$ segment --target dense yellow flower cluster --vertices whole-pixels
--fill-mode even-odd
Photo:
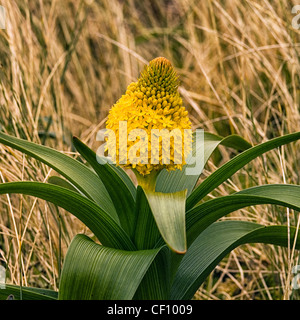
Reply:
[[[144,69],[138,81],[130,84],[125,93],[117,103],[111,108],[106,125],[106,128],[111,130],[115,135],[115,143],[108,132],[107,147],[117,164],[121,164],[128,168],[133,168],[143,175],[149,174],[154,170],[160,170],[164,168],[170,170],[181,169],[185,162],[185,157],[189,151],[187,147],[184,147],[184,133],[185,129],[191,129],[191,123],[186,110],[179,95],[178,88],[179,83],[177,75],[171,63],[165,58],[160,57],[151,61]],[[169,135],[170,146],[165,145],[163,141],[167,131]],[[154,139],[158,139],[159,143],[159,148],[153,148]],[[130,152],[135,154],[135,161],[129,161]],[[126,131],[122,131],[120,124],[125,125],[126,122]],[[128,139],[123,135],[128,132]],[[181,161],[176,161],[179,157],[181,155]],[[168,153],[167,157],[163,156]]]

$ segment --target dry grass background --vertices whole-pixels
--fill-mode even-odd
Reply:
[[[72,155],[74,151],[70,142],[71,135],[78,135],[93,148],[97,148],[96,131],[103,126],[109,108],[121,95],[131,81],[137,78],[144,63],[158,56],[164,56],[172,61],[180,76],[181,82],[180,90],[194,126],[224,136],[235,132],[255,144],[276,136],[300,130],[299,104],[300,100],[300,30],[293,30],[291,8],[297,1],[277,0],[232,0],[222,1],[154,0],[150,1],[92,0],[4,0],[0,2],[7,10],[7,29],[0,32],[0,131],[50,146]],[[11,283],[57,289],[62,262],[71,239],[79,232],[91,233],[78,220],[62,210],[34,198],[11,195],[0,197],[0,263],[7,267],[7,281]],[[244,245],[234,251],[222,261],[195,295],[195,299],[299,299],[299,290],[289,291],[292,277],[291,268],[299,263],[299,253],[291,247],[286,249],[264,245]],[[269,183],[283,183],[300,184],[300,161],[299,142],[268,153],[253,161],[208,197],[214,197],[255,185]],[[53,173],[49,168],[14,150],[0,145],[0,181],[35,180],[44,181]],[[285,224],[299,226],[299,216],[294,211],[272,206],[245,208],[233,214],[235,218],[266,224]],[[234,151],[220,147],[206,167],[201,179],[233,156]]]

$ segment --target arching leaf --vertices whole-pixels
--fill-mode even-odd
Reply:
[[[215,171],[200,184],[190,195],[187,200],[187,211],[193,207],[208,194],[217,187],[229,178],[240,169],[252,160],[264,153],[280,146],[300,139],[300,132],[290,134],[276,138],[255,146],[247,150],[236,156],[225,164]]]
[[[181,170],[171,171],[163,170],[159,175],[157,179],[156,186],[156,191],[159,192],[170,193],[180,191],[187,189],[187,196],[189,196],[195,186],[206,163],[215,149],[216,149],[218,145],[222,145],[236,149],[242,151],[251,148],[251,144],[238,135],[231,135],[224,138],[214,134],[210,133],[204,132],[204,139],[196,144],[195,138],[195,134],[194,132],[193,145],[193,154],[187,160],[187,165]],[[192,164],[194,157],[200,154],[203,161],[197,160],[200,161],[200,166],[197,170],[197,174],[193,175],[187,175],[186,167]]]
[[[227,254],[240,245],[247,243],[264,243],[284,246],[288,246],[288,234],[287,227],[283,226],[270,226],[266,227],[258,224],[242,221],[221,221],[213,224],[204,231],[200,235],[194,242],[182,260],[175,277],[171,290],[171,299],[179,300],[184,299],[191,299],[197,290],[206,278],[213,270],[217,265]],[[292,227],[290,230],[291,242],[294,240],[296,229]],[[300,237],[298,236],[296,243],[296,249],[300,249]]]
[[[73,184],[89,198],[96,202],[100,207],[118,221],[118,217],[111,199],[105,187],[96,174],[83,164],[76,160],[66,155],[51,148],[4,134],[0,132],[0,143],[9,146],[22,152],[44,163],[52,168],[63,176]]]
[[[124,231],[109,214],[104,211],[92,201],[87,198],[82,196],[76,192],[55,185],[36,182],[12,182],[0,184],[0,194],[12,193],[16,193],[34,196],[53,203],[58,206],[63,208],[71,213],[81,220],[95,235],[103,245],[116,248],[128,250],[135,250],[135,246]]]
[[[154,260],[159,254],[163,254],[162,248],[151,250],[127,251],[104,247],[94,242],[86,236],[82,235],[77,235],[72,241],[66,256],[61,278],[59,292],[59,300],[125,300],[132,299],[144,276]]]

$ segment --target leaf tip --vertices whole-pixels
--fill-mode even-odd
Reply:
[[[187,252],[187,249],[181,250],[176,250],[172,249],[176,254],[183,255]]]

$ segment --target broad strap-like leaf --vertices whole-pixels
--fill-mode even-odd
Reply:
[[[44,163],[52,168],[63,176],[73,184],[88,197],[96,202],[102,209],[108,213],[118,221],[118,218],[112,201],[105,187],[99,177],[86,166],[78,161],[62,153],[48,147],[4,134],[0,132],[0,142],[8,146],[18,150]]]
[[[241,137],[237,135],[231,135],[225,138],[211,133],[204,132],[204,139],[196,144],[195,135],[194,132],[193,139],[193,152],[191,156],[187,158],[187,163],[182,170],[171,171],[163,170],[159,175],[157,179],[156,186],[156,191],[160,192],[169,193],[175,192],[187,189],[187,196],[190,195],[198,180],[200,175],[203,170],[204,166],[218,145],[222,145],[236,149],[239,151],[243,151],[252,147],[252,145]],[[186,168],[194,162],[192,157],[203,154],[203,161],[200,161],[200,166],[202,166],[197,169],[198,173],[194,175],[187,175]]]
[[[300,139],[300,132],[290,134],[276,138],[255,146],[247,150],[236,156],[225,164],[215,171],[200,184],[190,195],[187,200],[187,211],[193,207],[208,194],[217,187],[229,178],[240,169],[252,160],[264,153],[280,146]]]
[[[71,190],[55,185],[37,182],[13,182],[9,183],[4,183],[0,184],[0,194],[18,193],[21,194],[34,196],[50,202],[70,212],[84,223],[95,235],[103,245],[120,249],[129,250],[134,250],[136,249],[133,243],[125,232],[113,218],[99,207],[95,202]]]
[[[49,182],[48,183],[63,187],[75,192],[79,193],[80,194],[84,194],[78,190],[74,185],[67,180],[58,176],[52,176],[50,177],[49,178],[47,182]]]
[[[7,300],[8,296],[12,296],[14,297],[10,297],[14,300],[20,300],[22,296],[22,300],[57,300],[58,296],[58,292],[52,290],[36,288],[28,287],[24,287],[24,285],[21,289],[20,286],[7,284],[6,283],[5,288],[0,288],[0,300]]]
[[[209,200],[193,208],[186,213],[187,244],[189,249],[193,242],[203,231],[217,220],[234,211],[250,206],[266,204],[280,205],[283,206],[300,211],[300,186],[292,185],[264,185],[243,190],[243,191],[230,195]],[[171,276],[173,276],[176,269],[183,257],[178,255],[172,255],[172,267]],[[157,246],[163,245],[163,241],[159,239]]]
[[[135,238],[134,242],[138,250],[145,249],[150,249],[154,248],[157,242],[161,237],[161,236],[154,218],[146,196],[142,187],[138,186],[137,188],[136,203],[136,216],[137,218],[135,230]]]
[[[199,236],[199,234],[203,231],[211,224],[226,215],[239,209],[254,205],[265,204],[271,204],[284,206],[300,211],[300,186],[294,185],[278,184],[273,185],[266,185],[249,188],[234,194],[209,200],[195,207],[187,212],[186,218],[188,246]]]
[[[109,165],[111,169],[115,171],[117,175],[121,178],[126,185],[131,193],[134,200],[136,196],[136,187],[133,182],[129,176],[121,167],[111,163],[108,158],[103,158],[97,154],[89,148],[88,147],[90,156],[92,155],[96,157],[96,160],[103,161]],[[84,145],[82,141],[80,141],[77,137],[73,137],[73,140],[75,148],[76,148],[76,143],[78,147],[80,145]],[[85,147],[87,147],[86,144]]]
[[[128,300],[133,298],[141,282],[149,268],[158,255],[163,254],[164,248],[160,248],[151,250],[127,251],[110,248],[105,247],[94,242],[86,236],[82,235],[77,235],[72,241],[66,256],[62,272],[59,290],[59,300]]]
[[[77,150],[92,167],[102,181],[109,193],[114,205],[122,227],[133,239],[136,219],[135,212],[135,199],[133,196],[132,192],[134,193],[131,189],[135,190],[135,186],[125,172],[121,176],[120,168],[117,168],[111,164],[107,163],[105,160],[100,164],[101,159],[97,157],[95,152],[77,138],[73,138],[74,145]]]
[[[164,251],[159,254],[156,258],[151,264],[139,286],[134,296],[133,300],[165,300],[169,298],[170,294],[170,269],[171,267],[170,262],[171,252],[169,248],[165,246],[163,249]]]
[[[185,212],[186,190],[173,193],[169,193],[153,192],[145,189],[145,194],[146,196],[158,228],[162,237],[171,250],[179,254],[184,254],[186,251],[186,235],[185,216]]]
[[[221,221],[213,224],[200,234],[189,249],[187,253],[183,258],[176,275],[171,290],[171,294],[170,298],[176,300],[187,299],[191,299],[202,283],[224,257],[231,251],[240,245],[248,243],[263,243],[284,246],[288,246],[288,231],[286,226],[270,226],[266,227],[258,224],[242,221]],[[296,231],[294,227],[290,227],[291,244],[293,242]],[[300,249],[300,237],[298,236],[296,243],[296,249]]]

